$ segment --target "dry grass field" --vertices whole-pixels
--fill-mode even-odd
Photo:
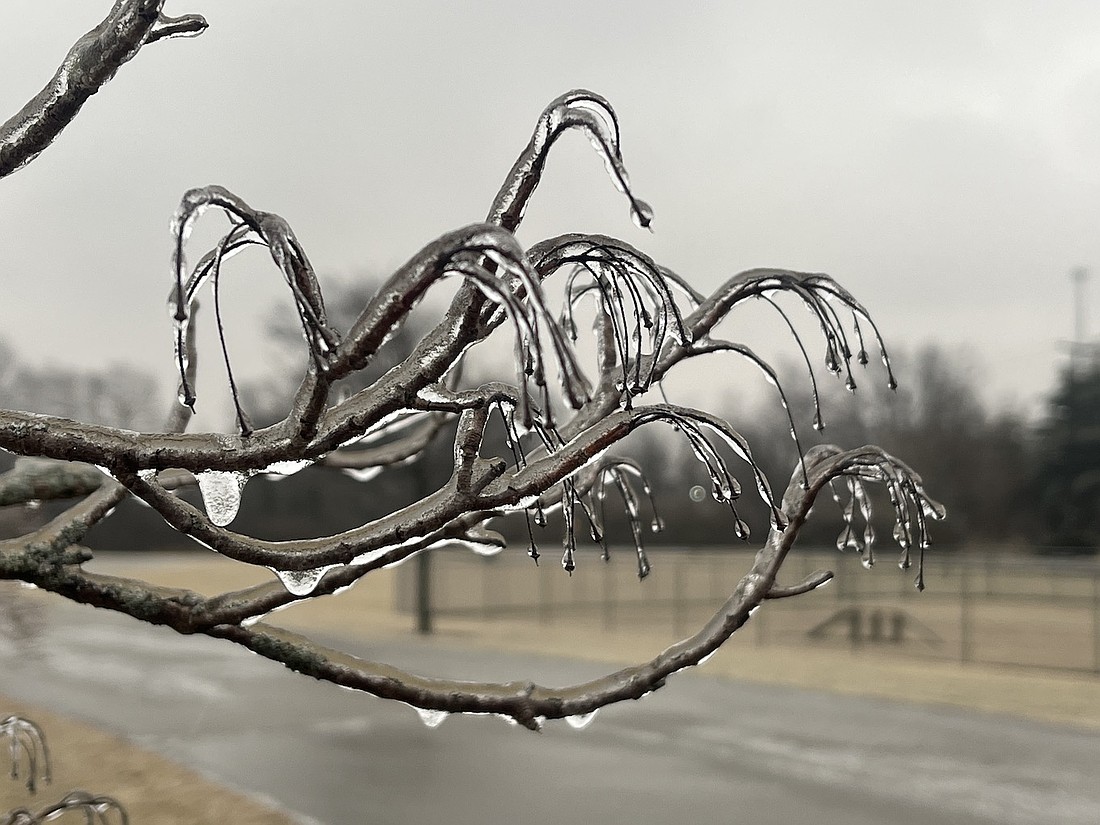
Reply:
[[[162,757],[85,724],[0,696],[0,715],[17,714],[33,720],[42,728],[52,757],[53,780],[31,796],[21,782],[0,777],[0,814],[19,807],[37,811],[57,801],[74,789],[83,789],[95,795],[109,795],[122,802],[134,825],[217,825],[221,823],[240,825],[293,825],[293,820],[259,801],[223,788],[197,774]],[[80,821],[79,815],[68,814],[72,821]]]
[[[911,701],[942,703],[1100,729],[1100,675],[1090,671],[1095,653],[1093,582],[1086,577],[1046,582],[1047,593],[1030,600],[978,598],[979,588],[1009,591],[1029,580],[1021,573],[965,583],[976,597],[960,603],[958,569],[930,567],[928,591],[919,595],[911,586],[911,576],[888,563],[869,572],[841,557],[835,584],[801,598],[769,603],[705,666],[709,674]],[[438,554],[433,559],[433,602],[444,608],[435,617],[435,644],[454,647],[485,647],[574,657],[617,664],[643,660],[697,628],[724,599],[744,567],[745,557],[678,564],[666,554],[655,554],[653,575],[639,584],[624,552],[609,565],[592,563],[570,578],[552,564],[535,567],[518,552],[487,559],[463,551]],[[411,595],[414,567],[406,565],[371,576],[339,596],[302,603],[270,617],[272,622],[294,629],[365,638],[407,639],[412,633]],[[109,558],[102,563],[115,572],[137,574],[156,582],[209,592],[262,580],[272,575],[205,553],[153,559]],[[843,622],[818,641],[807,637],[807,631],[855,604],[863,611],[863,633],[870,636],[872,613],[882,612],[881,639],[852,644]],[[836,558],[793,558],[790,580]],[[905,640],[891,643],[889,617],[899,611],[906,616]],[[959,662],[965,624],[970,662]],[[1018,666],[1020,661],[1055,669]]]

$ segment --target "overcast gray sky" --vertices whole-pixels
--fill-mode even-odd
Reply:
[[[738,270],[761,265],[828,271],[866,303],[895,347],[935,342],[964,347],[981,367],[987,398],[1033,405],[1049,388],[1071,325],[1070,268],[1100,263],[1100,3],[1064,1],[668,2],[289,2],[285,0],[171,0],[168,13],[200,12],[211,24],[201,38],[154,43],[126,65],[39,160],[0,183],[1,330],[32,361],[90,365],[123,358],[166,375],[171,368],[170,326],[164,307],[170,281],[168,219],[185,189],[213,182],[227,186],[253,205],[287,217],[318,269],[345,277],[360,271],[389,271],[446,230],[479,220],[546,103],[569,88],[584,86],[609,97],[621,118],[625,159],[637,190],[655,209],[654,235],[636,229],[598,159],[580,135],[561,140],[520,236],[525,243],[565,231],[599,231],[630,240],[707,291]],[[0,113],[12,114],[48,80],[70,44],[102,16],[110,2],[7,0],[0,34]],[[264,348],[253,344],[280,289],[279,276],[257,260],[230,270],[226,302],[242,372],[255,375],[264,367]],[[753,340],[752,324],[738,338]]]

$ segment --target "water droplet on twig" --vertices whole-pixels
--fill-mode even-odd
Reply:
[[[341,565],[329,565],[307,570],[276,570],[272,568],[288,592],[296,596],[307,596],[314,592],[322,577],[330,570]]]

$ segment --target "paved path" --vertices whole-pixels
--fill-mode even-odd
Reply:
[[[948,825],[1051,823],[1070,825],[1100,823],[1100,735],[1001,717],[719,681],[695,672],[674,677],[666,688],[639,702],[607,708],[582,732],[557,722],[538,735],[516,729],[497,719],[456,717],[429,731],[410,708],[348,692],[291,673],[226,643],[175,634],[91,609],[59,604],[38,660],[19,662],[0,657],[0,692],[90,721],[239,788],[266,795],[326,825],[373,823],[620,823],[725,823],[843,825],[942,823]],[[430,673],[464,678],[532,678],[545,683],[569,682],[596,674],[600,667],[566,660],[448,650],[421,643],[371,645],[353,641],[348,649]]]

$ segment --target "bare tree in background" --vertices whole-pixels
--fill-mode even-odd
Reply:
[[[952,544],[999,541],[1035,535],[1039,494],[1028,488],[1036,468],[1032,438],[1025,414],[1004,402],[996,406],[984,402],[979,391],[981,366],[965,348],[928,343],[915,349],[892,352],[892,361],[907,380],[895,393],[877,382],[862,382],[858,393],[847,393],[837,381],[819,387],[829,414],[828,436],[845,443],[874,443],[911,460],[942,503],[953,513],[953,518],[937,532],[937,542]],[[796,455],[792,442],[775,438],[781,425],[768,417],[766,399],[754,408],[756,414],[742,431],[757,446],[756,459],[771,473],[790,466]],[[809,430],[813,406],[809,382],[793,380],[806,373],[806,364],[794,362],[780,367],[800,431]],[[802,533],[801,541],[829,545],[837,535],[823,519]],[[736,409],[743,396],[731,389],[722,411]],[[703,535],[715,528],[700,518],[695,526]],[[890,529],[889,521],[882,512],[875,527]],[[809,433],[807,443],[825,433]]]
[[[100,370],[84,372],[57,366],[35,367],[19,362],[12,347],[0,338],[0,399],[8,406],[133,429],[154,427],[160,415],[152,416],[150,400],[156,396],[156,378],[125,364],[115,363]],[[0,643],[10,646],[22,656],[37,654],[45,621],[44,604],[30,597],[14,582],[0,582]],[[0,539],[25,534],[41,526],[50,518],[53,507],[39,507],[40,499],[24,499],[22,491],[9,489],[1,497],[0,513]],[[42,472],[55,472],[49,459],[17,457],[0,454],[0,473],[18,467],[14,477],[30,478]]]
[[[828,369],[850,383],[853,363],[866,364],[865,334],[880,348],[879,335],[865,309],[829,276],[766,268],[741,272],[708,297],[634,247],[606,235],[565,234],[522,249],[513,234],[542,175],[549,149],[564,132],[577,129],[591,141],[640,227],[650,226],[651,209],[634,195],[623,164],[618,119],[606,100],[588,91],[571,91],[550,103],[490,207],[485,221],[450,232],[425,246],[381,285],[343,335],[329,324],[322,292],[306,253],[285,221],[217,185],[186,192],[175,215],[171,297],[182,402],[159,433],[138,433],[28,412],[0,411],[0,446],[22,455],[81,462],[3,479],[6,501],[79,496],[79,502],[38,530],[0,545],[0,577],[24,581],[74,600],[122,612],[144,621],[229,640],[302,673],[415,706],[431,717],[454,712],[497,713],[535,730],[542,720],[589,714],[605,704],[642,696],[660,687],[669,674],[700,662],[733,634],[763,601],[805,594],[831,578],[827,570],[787,585],[776,580],[815,499],[827,485],[842,499],[845,522],[861,548],[872,544],[866,483],[879,481],[889,490],[904,567],[928,545],[927,519],[943,517],[909,467],[877,448],[814,447],[801,458],[783,495],[775,498],[741,434],[716,415],[646,396],[671,370],[695,356],[726,353],[752,361],[773,381],[774,371],[742,343],[711,337],[715,325],[750,298],[771,302],[787,324],[776,298],[786,295],[810,312],[820,330]],[[771,528],[752,568],[703,629],[649,661],[576,686],[552,689],[525,682],[486,684],[430,679],[344,654],[261,621],[265,614],[296,601],[332,595],[370,573],[440,544],[460,544],[482,553],[498,552],[503,542],[486,524],[509,512],[539,522],[553,508],[564,515],[563,568],[574,571],[580,521],[599,543],[605,494],[621,495],[633,526],[640,577],[650,572],[642,544],[645,481],[639,466],[612,457],[608,450],[638,427],[663,424],[679,434],[707,471],[714,496],[731,507],[730,535],[748,538],[734,505],[741,490],[728,461],[735,455],[771,512]],[[218,286],[227,259],[246,246],[264,246],[289,287],[308,352],[308,369],[282,421],[256,430],[237,401],[237,434],[183,433],[193,408],[195,299],[202,286],[211,286],[214,321],[221,328]],[[261,473],[291,473],[312,463],[357,468],[365,476],[416,457],[448,421],[456,423],[451,478],[424,499],[353,529],[317,539],[263,541],[229,529],[248,478]],[[89,97],[146,44],[175,35],[198,34],[206,25],[200,16],[166,18],[157,0],[119,0],[104,21],[75,44],[51,83],[0,129],[0,176],[12,173],[47,147]],[[143,499],[176,529],[232,559],[272,569],[277,581],[212,597],[84,571],[90,552],[79,542],[127,494]],[[449,276],[462,282],[448,310],[409,357],[346,399],[334,395],[333,386],[365,370],[430,286]],[[516,374],[468,388],[456,377],[463,357],[501,327],[512,340]],[[184,257],[188,233],[203,213],[213,210],[230,219],[227,234],[192,266]],[[498,418],[507,436],[507,458],[484,454],[485,433]],[[586,370],[574,344],[585,319],[592,318],[593,362]],[[552,309],[543,285],[561,271],[563,310]],[[197,481],[206,512],[183,501],[173,490]]]

